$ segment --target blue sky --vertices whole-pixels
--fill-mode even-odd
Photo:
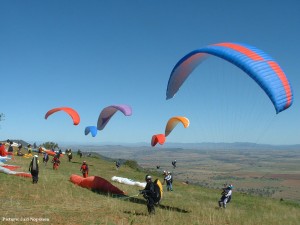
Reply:
[[[1,112],[5,114],[5,120],[1,122],[0,139],[21,139],[31,142],[79,142],[100,144],[109,142],[120,143],[150,142],[153,134],[163,133],[168,119],[174,116],[187,116],[190,121],[190,127],[185,129],[179,124],[167,138],[167,142],[229,142],[242,141],[273,144],[299,144],[300,107],[298,103],[300,84],[299,67],[300,13],[300,2],[296,0],[278,1],[236,1],[178,1],[174,0],[130,1],[68,1],[64,0],[48,1],[29,1],[1,0],[0,5],[0,38]],[[166,100],[167,83],[171,72],[176,63],[185,55],[195,49],[219,42],[240,42],[252,45],[266,52],[276,60],[285,72],[292,86],[294,94],[294,103],[290,108],[277,115],[271,102],[266,95],[248,75],[228,62],[212,56],[194,71],[173,99]],[[104,130],[98,132],[96,137],[84,135],[85,126],[96,125],[99,114],[103,108],[115,104],[129,104],[134,112],[131,117],[125,117],[121,112],[116,113]],[[45,121],[44,116],[48,110],[61,106],[73,107],[80,115],[81,121],[78,126],[74,126],[70,118],[62,112],[54,114]]]

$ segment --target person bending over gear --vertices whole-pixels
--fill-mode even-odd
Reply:
[[[232,190],[233,186],[231,185],[227,186],[229,187],[223,188],[222,196],[219,201],[218,204],[219,202],[219,204],[220,209],[223,205],[223,208],[226,208],[226,204],[230,202],[232,194]]]
[[[156,195],[155,190],[154,183],[152,181],[152,177],[150,175],[146,175],[145,180],[147,184],[144,190],[139,190],[140,194],[143,194],[143,196],[147,201],[147,207],[149,214],[155,214],[155,209],[154,207]]]

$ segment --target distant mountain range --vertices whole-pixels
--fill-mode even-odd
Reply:
[[[224,149],[235,150],[252,150],[250,149],[257,150],[291,150],[295,149],[296,150],[300,150],[300,144],[290,145],[280,145],[260,144],[248,142],[235,142],[233,143],[167,143],[166,142],[165,147],[173,147],[191,149],[197,149],[206,150],[213,149],[220,150]]]
[[[154,147],[151,147],[150,143],[145,142],[131,143],[118,143],[106,142],[97,144],[93,143],[68,142],[67,142],[58,143],[61,148],[72,148],[72,146],[74,150],[80,149],[85,151],[86,150],[91,151],[99,148],[101,149],[114,148],[118,147],[119,148],[146,148],[152,149],[150,148],[172,149],[176,149],[209,150],[300,150],[300,144],[288,145],[278,145],[264,144],[260,144],[249,142],[239,142],[227,143],[223,142],[217,143],[210,142],[194,143],[166,143],[163,145],[158,145]],[[14,139],[13,141],[17,143],[21,143],[24,147],[32,143],[22,140],[18,140]],[[39,142],[38,144],[43,144]]]
[[[119,147],[120,148],[140,148],[138,147],[146,148],[155,148],[170,149],[174,149],[179,148],[177,149],[210,150],[300,150],[300,144],[288,145],[282,145],[260,144],[248,142],[221,143],[212,143],[208,142],[198,143],[166,143],[163,145],[159,145],[152,147],[149,143],[143,142],[138,143],[110,143],[92,144],[88,144],[63,143],[60,145],[72,146],[76,146],[76,148],[83,148],[81,149],[90,148],[92,149],[97,148],[104,148],[106,149],[110,147],[113,148]]]

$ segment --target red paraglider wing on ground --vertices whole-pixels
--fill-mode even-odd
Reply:
[[[10,165],[3,165],[2,167],[6,168],[13,171],[19,168],[22,168],[20,166]]]
[[[23,173],[17,173],[13,175],[21,177],[26,177],[30,178],[33,176],[31,174],[27,173],[23,172],[25,173],[21,172]]]
[[[98,176],[92,176],[85,178],[82,177],[78,175],[73,175],[75,174],[71,175],[70,180],[71,182],[80,186],[86,188],[96,191],[100,191],[102,192],[116,194],[125,195],[125,193],[121,190],[113,185],[108,181]]]

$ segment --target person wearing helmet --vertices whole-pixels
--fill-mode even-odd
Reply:
[[[39,165],[38,155],[34,155],[34,156],[31,161],[29,167],[29,172],[31,172],[32,178],[32,182],[33,184],[38,182],[39,167],[38,163]]]
[[[82,165],[81,166],[80,170],[82,173],[84,178],[88,177],[89,168],[86,162],[87,161],[83,161]]]
[[[218,204],[219,202],[219,204],[220,209],[223,205],[223,208],[226,208],[226,204],[230,202],[232,194],[233,185],[231,184],[229,185],[225,188],[223,188],[222,196],[219,201]]]
[[[151,216],[151,214],[155,214],[155,209],[154,207],[155,201],[154,199],[156,195],[155,194],[155,190],[154,183],[152,181],[152,177],[150,175],[146,175],[145,177],[146,185],[145,189],[141,190],[140,189],[140,194],[143,194],[143,196],[147,201],[147,206],[148,212]]]

